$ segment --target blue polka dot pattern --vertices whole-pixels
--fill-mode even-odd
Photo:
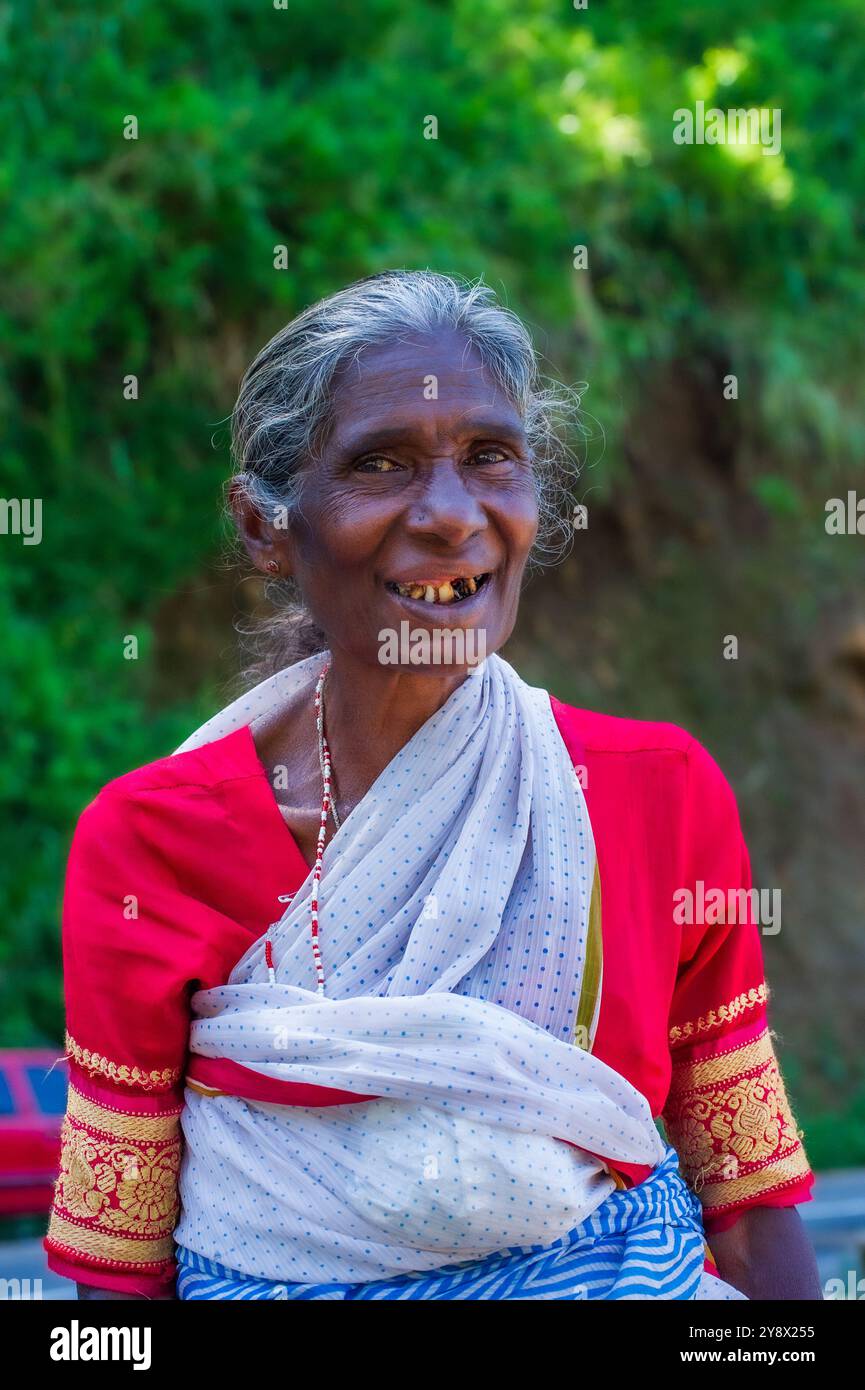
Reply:
[[[263,1076],[381,1098],[327,1107],[269,1104],[187,1090],[178,1241],[184,1248],[248,1276],[302,1283],[368,1281],[441,1267],[523,1245],[546,1247],[586,1220],[615,1187],[601,1158],[655,1166],[665,1153],[645,1099],[612,1069],[572,1042],[583,980],[595,851],[585,800],[545,692],[530,687],[496,655],[464,681],[387,766],[326,848],[320,895],[321,939],[328,998],[316,997],[309,934],[309,878],[272,932],[278,982],[270,985],[260,941],[237,964],[227,985],[195,995],[190,1045],[194,1055],[231,1060]],[[254,701],[234,711],[238,720],[255,715]]]
[[[332,1282],[310,1284],[270,1281],[251,1277],[181,1247],[176,1296],[183,1301],[338,1300],[613,1300],[744,1300],[744,1296],[703,1269],[704,1244],[700,1206],[679,1173],[676,1152],[670,1147],[660,1165],[645,1183],[629,1191],[612,1193],[583,1223],[547,1247],[513,1248],[478,1261],[440,1268],[428,1273],[409,1273],[387,1280],[351,1284]]]

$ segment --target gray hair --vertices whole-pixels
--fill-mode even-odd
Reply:
[[[569,388],[542,377],[531,337],[518,316],[498,302],[491,286],[427,270],[383,272],[360,280],[306,308],[275,335],[258,354],[242,378],[231,422],[232,451],[238,472],[236,479],[263,517],[289,516],[298,508],[304,468],[328,434],[336,374],[368,348],[406,334],[426,335],[444,328],[459,332],[476,351],[489,375],[521,415],[532,457],[540,517],[538,537],[529,560],[534,567],[562,558],[572,538],[572,485],[580,471],[574,445],[577,433],[584,433],[579,414],[581,387]],[[293,582],[272,585],[280,616],[257,628],[261,657],[251,675],[260,675],[326,646],[325,636],[313,623]]]

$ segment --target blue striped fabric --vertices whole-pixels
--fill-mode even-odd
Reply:
[[[670,1147],[658,1168],[638,1188],[612,1193],[588,1219],[551,1246],[509,1250],[475,1262],[364,1284],[302,1284],[280,1283],[248,1277],[180,1246],[177,1297],[183,1300],[366,1299],[390,1300],[433,1299],[490,1300],[517,1299],[571,1300],[582,1299],[643,1299],[690,1300],[696,1296],[704,1263],[704,1240],[700,1205],[680,1176],[676,1152]]]

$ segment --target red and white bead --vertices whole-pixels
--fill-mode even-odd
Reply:
[[[337,828],[339,824],[332,802],[331,784],[332,778],[330,753],[323,727],[322,700],[324,681],[331,663],[327,662],[316,684],[314,704],[315,709],[323,787],[322,802],[315,861],[313,866],[310,902],[312,953],[316,979],[316,991],[319,996],[325,996],[325,979],[319,939],[319,886],[322,874],[322,862],[326,838],[328,817],[332,810]],[[276,924],[272,924],[265,939],[265,959],[270,983],[276,983],[276,977],[270,931]],[[284,895],[287,902],[294,895]]]

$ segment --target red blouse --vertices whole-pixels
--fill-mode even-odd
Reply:
[[[234,964],[283,910],[278,897],[298,889],[310,870],[283,819],[248,727],[211,743],[155,762],[110,782],[84,811],[76,828],[67,871],[63,931],[70,1089],[57,1184],[46,1246],[50,1268],[82,1283],[148,1295],[170,1290],[174,1272],[172,1234],[178,1215],[177,1183],[191,993],[225,983]],[[792,1205],[809,1199],[812,1176],[789,1106],[768,1030],[759,928],[746,902],[750,870],[733,793],[712,757],[688,734],[673,725],[619,719],[572,708],[552,698],[552,709],[584,788],[597,847],[602,898],[603,992],[594,1052],[643,1092],[679,1153],[683,1174],[701,1199],[709,1238],[753,1205]],[[724,908],[699,911],[723,896]],[[688,893],[697,909],[687,921]]]

